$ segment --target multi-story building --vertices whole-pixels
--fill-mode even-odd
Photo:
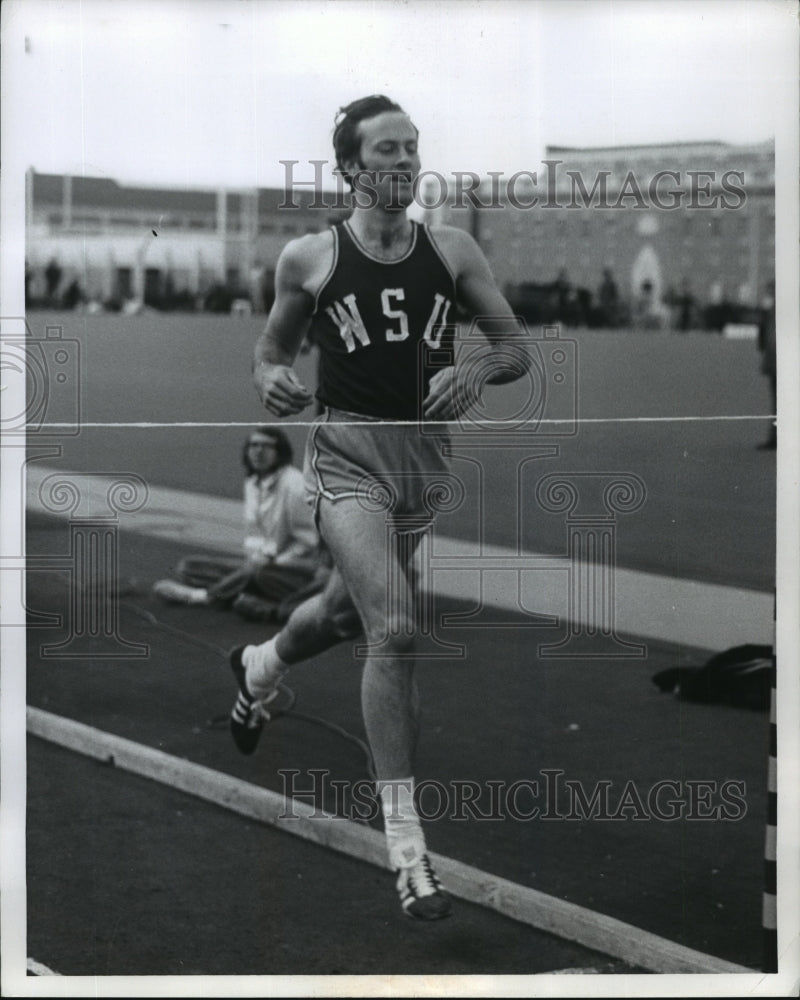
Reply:
[[[32,299],[42,298],[45,288],[45,269],[54,260],[61,272],[60,289],[77,279],[84,297],[102,302],[132,299],[156,304],[168,294],[201,297],[216,285],[247,294],[256,302],[269,288],[278,254],[289,238],[320,230],[346,211],[329,195],[324,209],[317,207],[312,190],[291,191],[288,195],[281,189],[214,190],[166,189],[122,185],[104,178],[39,174],[31,170],[27,174],[26,195],[27,248],[26,257]]]
[[[774,278],[775,244],[774,147],[772,142],[746,146],[710,142],[582,149],[550,146],[538,169],[482,181],[473,198],[457,198],[451,184],[448,203],[435,209],[431,215],[469,229],[480,243],[500,284],[509,287],[554,283],[560,276],[574,286],[597,292],[604,269],[611,269],[623,299],[634,304],[645,288],[655,304],[689,293],[699,303],[756,303],[765,283]],[[442,200],[434,189],[432,204]]]
[[[499,284],[512,295],[522,287],[549,286],[557,281],[596,296],[604,270],[610,270],[629,315],[635,318],[643,298],[652,318],[668,321],[668,304],[690,300],[700,306],[756,303],[766,282],[774,277],[775,244],[774,147],[771,142],[747,146],[708,142],[581,149],[551,146],[535,169],[463,183],[423,180],[421,192],[431,224],[444,221],[469,229],[484,249]],[[348,212],[341,196],[299,184],[294,189],[184,190],[123,186],[109,179],[38,174],[29,170],[27,188],[28,260],[34,300],[49,261],[56,260],[63,272],[62,287],[76,277],[85,296],[102,301],[132,299],[158,304],[167,292],[202,298],[214,285],[249,295],[257,309],[268,297],[278,253],[291,237],[322,229]]]

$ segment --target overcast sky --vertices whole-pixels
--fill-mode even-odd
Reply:
[[[420,129],[423,167],[441,172],[534,169],[547,145],[603,145],[708,139],[743,142],[766,140],[780,129],[779,117],[795,99],[796,4],[790,0],[441,0],[326,0],[14,0],[3,4],[5,68],[14,90],[4,89],[4,116],[13,110],[14,141],[21,144],[21,161],[41,171],[107,176],[130,182],[202,185],[267,185],[283,182],[282,159],[327,158],[336,107],[368,92],[386,92],[405,106]]]

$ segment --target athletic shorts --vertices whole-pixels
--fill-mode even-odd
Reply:
[[[306,446],[304,469],[306,495],[318,518],[319,505],[322,498],[335,502],[345,498],[356,498],[366,511],[384,511],[400,530],[421,530],[436,514],[437,484],[450,484],[452,479],[444,453],[450,438],[446,432],[423,430],[418,423],[394,423],[327,407],[325,412],[312,426]]]

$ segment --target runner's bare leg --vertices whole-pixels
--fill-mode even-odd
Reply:
[[[275,648],[282,661],[288,665],[292,665],[319,654],[348,638],[356,637],[361,632],[361,623],[340,573],[334,567],[323,591],[300,604],[292,613],[275,639]]]
[[[379,780],[406,778],[413,773],[413,761],[419,729],[417,692],[414,677],[414,637],[410,621],[398,619],[409,612],[412,606],[407,567],[391,566],[394,553],[388,552],[388,536],[385,511],[369,512],[354,498],[343,498],[334,502],[324,499],[320,501],[320,530],[361,619],[367,644],[381,644],[381,656],[368,656],[364,665],[362,681],[362,707],[365,726]],[[389,595],[389,579],[399,592]]]

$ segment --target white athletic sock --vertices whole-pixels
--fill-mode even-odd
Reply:
[[[257,699],[264,698],[274,690],[277,681],[288,671],[289,667],[279,656],[275,648],[276,636],[261,645],[248,645],[242,652],[242,662],[245,668],[245,682],[250,693]]]
[[[390,865],[395,869],[412,867],[417,864],[426,852],[426,843],[414,802],[414,777],[407,778],[378,781],[377,786],[381,799]]]

